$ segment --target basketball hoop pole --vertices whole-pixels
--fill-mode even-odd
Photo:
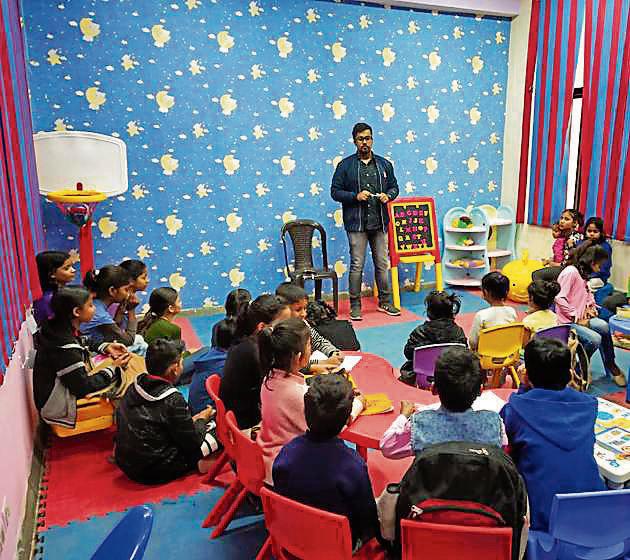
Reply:
[[[83,190],[83,183],[76,183],[76,189],[59,190],[47,194],[49,200],[55,202],[68,220],[79,228],[79,250],[81,270],[82,274],[94,268],[94,255],[92,229],[92,217],[95,206],[106,198],[102,192],[91,190]]]

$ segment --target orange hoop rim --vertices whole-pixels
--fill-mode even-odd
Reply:
[[[100,191],[94,190],[84,190],[80,191],[75,189],[63,189],[54,191],[47,194],[47,198],[53,202],[64,203],[94,203],[106,200],[106,195]]]

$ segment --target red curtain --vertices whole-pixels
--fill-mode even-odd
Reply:
[[[630,241],[630,158],[629,154],[630,122],[630,100],[628,94],[630,78],[630,4],[623,0],[586,0],[585,40],[585,72],[582,122],[580,204],[580,210],[587,216],[599,216],[604,218],[607,233],[621,240]]]
[[[32,301],[41,295],[35,259],[35,253],[43,249],[43,235],[40,198],[37,180],[26,76],[24,48],[17,0],[0,0],[0,73],[2,77],[0,84],[0,246],[2,259],[0,265],[0,350],[2,354],[0,368],[6,367],[26,311]]]

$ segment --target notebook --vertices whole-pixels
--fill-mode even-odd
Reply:
[[[387,413],[394,410],[393,403],[385,393],[375,393],[373,394],[368,394],[364,395],[366,401],[366,405],[364,409],[361,413],[361,415],[366,416]]]

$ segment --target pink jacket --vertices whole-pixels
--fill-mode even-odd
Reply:
[[[596,305],[594,299],[587,285],[587,281],[582,278],[578,270],[575,266],[571,265],[563,269],[557,280],[560,285],[561,289],[555,299],[556,307],[556,313],[559,324],[572,323],[577,322],[584,314],[587,307]]]
[[[266,482],[272,485],[272,470],[273,462],[283,446],[296,437],[306,432],[307,428],[304,412],[304,396],[308,388],[304,378],[301,374],[292,374],[279,370],[274,370],[272,376],[261,385],[261,429],[256,440],[262,449],[266,472]]]

